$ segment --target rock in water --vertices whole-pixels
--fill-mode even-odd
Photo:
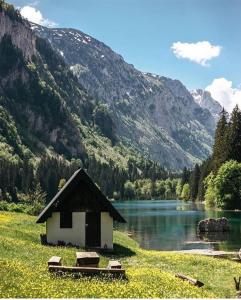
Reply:
[[[198,231],[201,232],[224,232],[229,230],[229,223],[227,218],[223,217],[221,218],[215,219],[211,218],[202,220],[198,223]]]

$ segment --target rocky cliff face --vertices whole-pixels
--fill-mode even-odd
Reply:
[[[63,58],[84,88],[94,97],[106,103],[114,121],[117,134],[123,142],[133,147],[143,154],[159,162],[169,168],[176,169],[191,165],[207,157],[211,152],[215,122],[214,118],[208,110],[203,108],[195,102],[192,96],[180,81],[158,76],[148,73],[143,73],[135,69],[133,65],[126,63],[123,58],[101,42],[80,31],[72,29],[50,29],[32,23],[32,29],[40,36],[48,39],[53,47]]]
[[[5,10],[0,10],[0,39],[5,35],[10,35],[12,40],[13,45],[22,50],[23,56],[28,60],[30,60],[32,56],[37,54],[36,49],[36,36],[28,25],[28,22],[24,20],[13,19],[13,17],[9,16]]]
[[[192,95],[196,103],[201,107],[210,111],[216,122],[218,120],[220,112],[222,111],[222,106],[216,100],[212,98],[210,92],[201,89],[197,89],[190,92]]]
[[[61,57],[57,55],[47,41],[43,40],[35,35],[32,31],[28,22],[23,20],[12,7],[4,3],[0,3],[0,107],[1,111],[0,122],[0,148],[9,149],[10,152],[16,153],[23,158],[26,153],[43,153],[47,151],[64,154],[68,157],[82,157],[85,153],[80,132],[76,123],[71,114],[72,109],[82,117],[81,111],[88,105],[88,97],[72,74],[66,66]]]

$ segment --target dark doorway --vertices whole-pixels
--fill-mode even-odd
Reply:
[[[85,245],[86,243],[86,247],[100,247],[101,245],[101,214],[97,212],[86,212],[86,234],[85,236],[86,240]]]

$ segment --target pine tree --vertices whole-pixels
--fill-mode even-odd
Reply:
[[[212,161],[213,167],[214,172],[216,173],[220,166],[226,161],[227,155],[227,130],[228,126],[227,119],[227,114],[225,110],[223,109],[220,115],[220,118],[217,124],[215,135],[215,139],[213,149]]]
[[[185,167],[184,167],[181,178],[181,184],[182,186],[187,183],[189,182],[190,174],[190,170],[189,170]]]
[[[200,168],[200,177],[199,181],[198,188],[197,200],[200,201],[204,201],[206,189],[204,183],[205,179],[211,172],[213,168],[212,162],[212,158],[208,158],[207,160],[203,162]]]
[[[198,193],[198,189],[200,177],[200,168],[198,164],[196,164],[194,168],[194,169],[191,174],[189,183],[190,185],[190,199],[193,201],[195,201],[197,197]]]
[[[228,131],[228,135],[227,142],[228,140],[227,151],[227,160],[236,160],[237,162],[241,162],[241,112],[237,104],[231,115]]]

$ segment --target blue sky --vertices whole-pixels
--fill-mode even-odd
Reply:
[[[232,95],[240,91],[241,79],[241,0],[67,0],[41,0],[37,1],[31,0],[12,0],[11,3],[18,7],[31,6],[36,10],[41,12],[42,20],[49,22],[50,27],[55,22],[57,27],[69,27],[78,29],[102,41],[108,45],[115,51],[121,54],[128,63],[132,63],[137,69],[162,75],[181,80],[189,89],[211,86],[209,90],[221,88],[226,85],[230,97],[235,97],[236,101],[241,101],[241,94]],[[227,81],[221,81],[214,83],[214,79],[223,79]],[[217,93],[216,97],[225,97]],[[221,102],[226,99],[216,99]],[[203,41],[208,42],[204,46]],[[209,58],[205,61],[205,55]],[[226,94],[226,90],[220,94]]]

